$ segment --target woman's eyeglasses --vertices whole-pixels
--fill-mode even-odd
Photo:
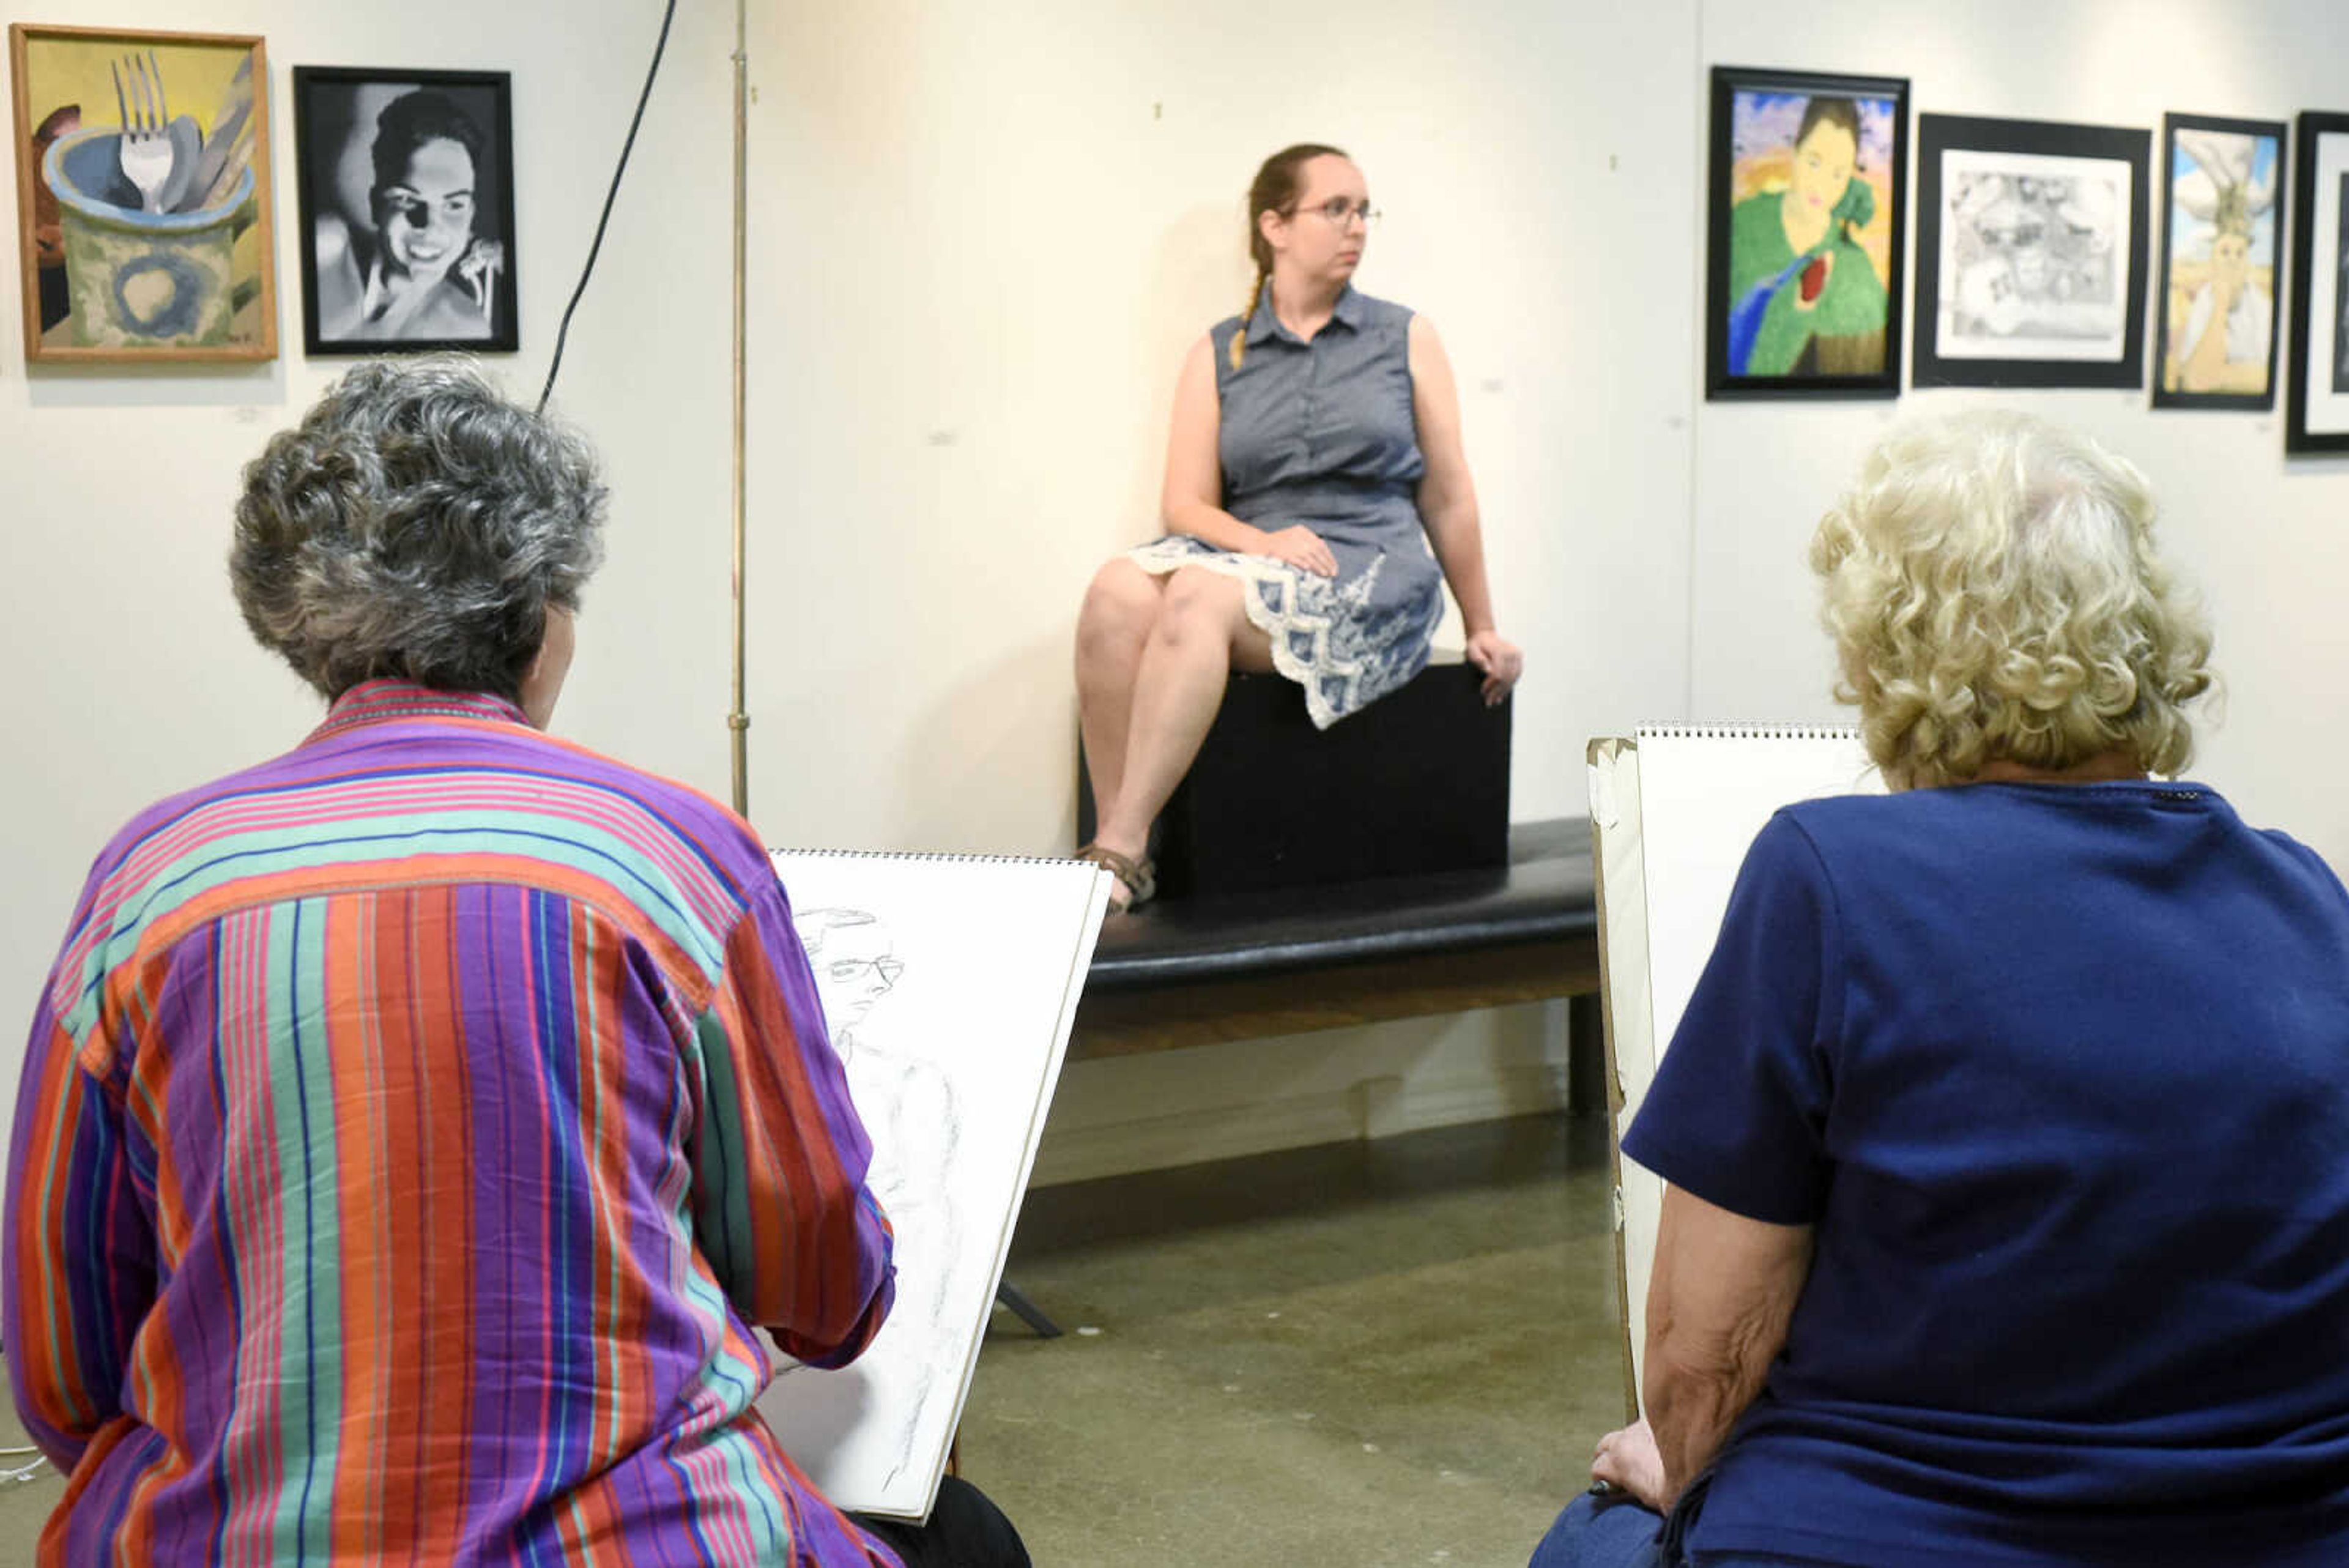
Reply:
[[[869,972],[885,987],[893,987],[903,971],[903,962],[892,957],[881,957],[871,959],[843,958],[832,961],[827,967],[828,977],[836,984],[846,985],[859,982]]]
[[[1307,209],[1341,230],[1358,217],[1367,228],[1375,224],[1381,216],[1381,210],[1365,202],[1358,205],[1343,198],[1334,198],[1325,203]]]

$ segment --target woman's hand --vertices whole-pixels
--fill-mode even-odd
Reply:
[[[1523,654],[1517,647],[1491,629],[1474,634],[1466,640],[1465,658],[1485,676],[1480,691],[1487,706],[1495,705],[1506,697],[1523,671]]]
[[[1663,1467],[1657,1442],[1645,1417],[1630,1427],[1612,1432],[1600,1439],[1589,1469],[1593,1480],[1623,1490],[1640,1503],[1660,1513],[1668,1511],[1671,1499],[1666,1495]]]
[[[1335,577],[1339,569],[1335,556],[1325,541],[1309,528],[1299,524],[1262,534],[1261,541],[1251,553],[1271,557],[1326,577]]]
[[[452,270],[486,321],[493,309],[493,294],[498,275],[504,267],[504,251],[501,243],[477,238],[468,245]]]

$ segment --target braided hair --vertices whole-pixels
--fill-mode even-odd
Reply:
[[[1248,191],[1247,232],[1249,251],[1254,265],[1253,280],[1228,351],[1229,367],[1236,372],[1242,365],[1249,326],[1268,284],[1275,255],[1260,227],[1260,215],[1268,211],[1287,216],[1292,213],[1300,192],[1302,168],[1313,159],[1324,156],[1347,157],[1341,149],[1324,144],[1299,143],[1277,151],[1260,166]]]

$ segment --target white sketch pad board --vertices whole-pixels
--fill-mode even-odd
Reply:
[[[844,1058],[850,1091],[874,1146],[870,1182],[896,1231],[897,1302],[866,1353],[844,1369],[820,1371],[776,1355],[781,1373],[757,1403],[792,1458],[837,1506],[898,1518],[928,1516],[972,1376],[1108,898],[1112,879],[1091,863],[779,850],[772,855],[823,996],[831,1034]]]
[[[1619,1249],[1630,1408],[1637,1413],[1644,1355],[1644,1315],[1663,1185],[1660,1178],[1620,1155],[1620,1136],[1635,1116],[1712,950],[1736,876],[1752,841],[1777,808],[1804,799],[1884,791],[1884,783],[1851,729],[1723,725],[1640,727],[1632,740],[1593,740],[1588,750],[1588,780],[1598,876],[1603,997],[1611,1093],[1610,1138],[1615,1151]]]

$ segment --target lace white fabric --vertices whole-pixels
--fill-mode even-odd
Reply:
[[[1273,558],[1225,552],[1188,535],[1170,535],[1128,551],[1127,559],[1158,576],[1193,566],[1238,578],[1247,586],[1242,603],[1250,622],[1266,634],[1276,670],[1302,687],[1309,717],[1322,730],[1405,683],[1424,668],[1443,606],[1440,589],[1406,604],[1379,606],[1376,597],[1383,556],[1349,577],[1327,578]]]

